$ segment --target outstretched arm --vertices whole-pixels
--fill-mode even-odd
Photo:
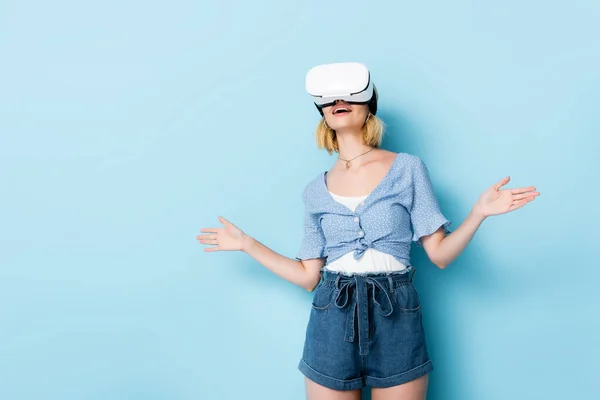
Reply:
[[[524,206],[535,199],[539,194],[534,186],[512,189],[499,189],[510,181],[510,177],[506,177],[483,192],[462,224],[450,234],[446,235],[443,228],[438,229],[435,233],[422,237],[422,244],[430,260],[437,266],[443,269],[456,259],[466,247],[483,221],[490,216],[511,212]]]
[[[300,261],[286,257],[272,250],[257,240],[246,234],[236,226],[221,216],[219,220],[225,227],[213,228],[203,228],[201,232],[206,233],[197,237],[200,243],[213,246],[203,249],[207,252],[220,251],[244,251],[265,267],[282,278],[301,287],[309,291],[313,291],[320,279],[320,269],[325,263],[325,258],[318,258]]]

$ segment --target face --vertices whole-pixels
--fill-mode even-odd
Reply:
[[[323,108],[322,110],[328,126],[337,131],[342,130],[360,130],[364,124],[369,112],[368,104],[350,104],[342,100],[338,100],[335,105]]]

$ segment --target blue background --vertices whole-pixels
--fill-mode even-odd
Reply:
[[[0,399],[304,399],[304,377],[297,371],[312,294],[277,277],[242,252],[204,253],[195,238],[202,227],[220,226],[216,216],[222,215],[277,252],[293,258],[302,238],[302,187],[336,160],[314,146],[313,131],[319,116],[303,89],[305,73],[315,64],[357,60],[368,64],[380,93],[380,116],[388,126],[384,147],[421,156],[428,166],[442,209],[456,229],[484,189],[509,174],[513,179],[508,187],[536,185],[542,196],[522,210],[486,220],[469,247],[447,270],[437,270],[418,247],[412,252],[418,272],[414,279],[422,298],[428,343],[435,367],[430,380],[429,399],[463,400],[596,398],[600,393],[597,377],[600,348],[598,239],[599,235],[598,174],[600,81],[600,4],[594,1],[416,2],[231,1],[103,2],[2,0],[0,12]]]

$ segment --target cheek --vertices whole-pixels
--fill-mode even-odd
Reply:
[[[369,113],[369,111],[368,106],[363,106],[358,110],[357,114],[359,114],[359,117],[364,120],[367,116]]]
[[[353,111],[350,121],[352,121],[352,124],[362,124],[365,120],[367,116],[367,113],[362,110],[358,111],[354,110],[356,111]]]

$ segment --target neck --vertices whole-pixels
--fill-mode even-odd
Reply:
[[[366,145],[363,140],[363,134],[361,129],[358,130],[336,131],[336,136],[338,144],[339,150],[339,157],[347,160],[357,156],[362,153],[371,149],[371,147]]]

